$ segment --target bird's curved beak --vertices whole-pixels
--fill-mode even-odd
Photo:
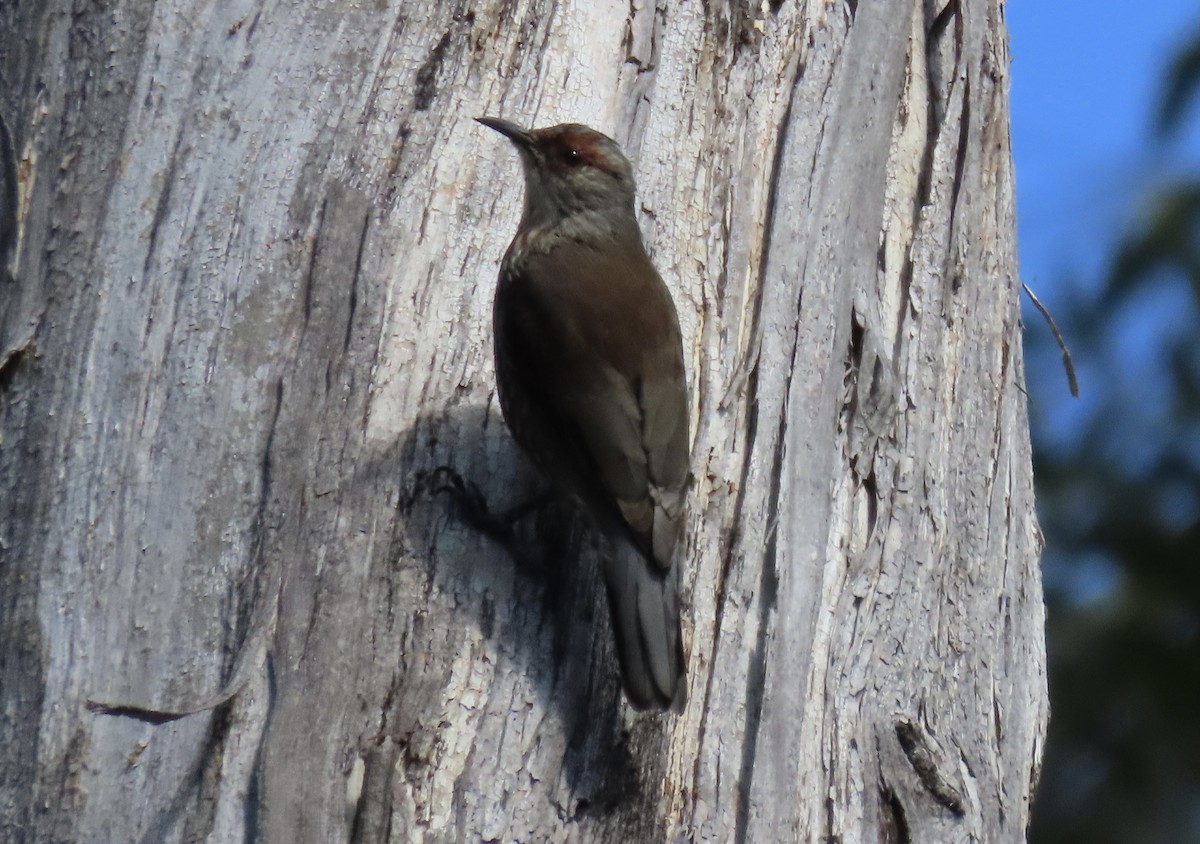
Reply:
[[[475,118],[477,122],[494,130],[507,137],[520,148],[532,149],[534,145],[528,131],[513,123],[499,118],[485,116]]]

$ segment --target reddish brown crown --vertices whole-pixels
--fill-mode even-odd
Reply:
[[[529,135],[544,155],[548,165],[566,168],[590,166],[615,176],[621,173],[621,162],[614,159],[613,154],[617,148],[614,141],[596,130],[581,124],[564,124],[531,131]]]

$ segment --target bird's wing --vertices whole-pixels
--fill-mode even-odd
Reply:
[[[509,392],[510,403],[520,401],[531,420],[526,437],[514,431],[527,451],[559,465],[542,467],[593,506],[614,507],[647,552],[661,565],[668,567],[679,528],[681,501],[688,471],[688,406],[677,315],[669,293],[638,242],[626,249],[595,249],[576,243],[563,243],[549,253],[530,256],[519,271],[501,279],[496,302],[497,359],[509,359],[498,372],[502,395]],[[543,428],[560,442],[548,447],[532,429]]]

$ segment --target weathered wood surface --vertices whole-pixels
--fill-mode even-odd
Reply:
[[[102,4],[50,1],[0,5],[0,110],[12,131],[20,189],[8,280],[0,297],[0,839],[22,841],[1012,841],[1024,836],[1047,716],[1042,606],[1021,351],[1007,102],[1008,55],[1001,0],[610,4],[125,0]],[[684,562],[691,678],[683,716],[637,716],[621,703],[587,528],[553,506],[521,523],[548,560],[583,558],[584,567],[546,567],[471,530],[429,478],[450,464],[502,510],[537,488],[498,416],[490,362],[490,303],[497,264],[519,216],[520,176],[512,150],[468,119],[486,112],[537,126],[577,119],[615,135],[635,162],[644,234],[682,314],[694,403],[693,487]],[[217,708],[156,725],[87,711],[88,698],[186,710],[230,684],[238,694]]]

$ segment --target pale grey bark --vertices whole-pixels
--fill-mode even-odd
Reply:
[[[1001,0],[610,4],[126,0],[106,4],[53,1],[0,6],[0,109],[13,133],[18,224],[0,304],[0,839],[39,841],[1009,841],[1024,838],[1047,716],[1043,619],[1020,334],[1007,97],[1008,58]],[[691,694],[682,716],[636,715],[621,702],[588,528],[556,504],[525,518],[510,549],[470,528],[432,479],[448,464],[503,510],[538,488],[498,417],[490,362],[490,301],[498,262],[520,212],[519,166],[509,147],[468,118],[480,113],[537,125],[580,120],[615,135],[635,162],[646,241],[682,313],[694,404],[693,490],[683,555]],[[199,712],[160,724],[87,710],[88,699]]]

